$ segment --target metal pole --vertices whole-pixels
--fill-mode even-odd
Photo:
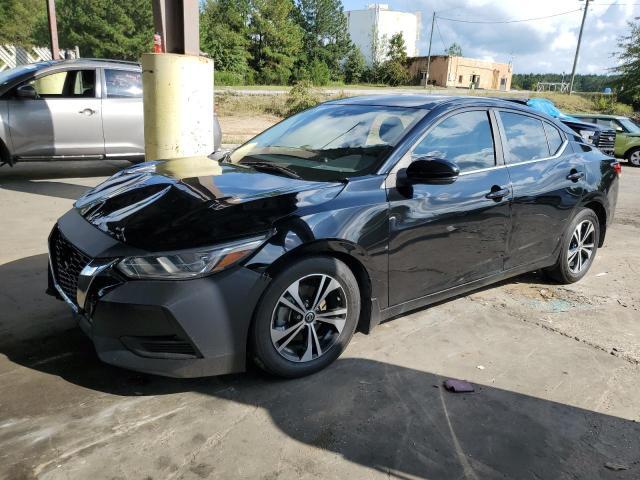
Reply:
[[[49,27],[50,37],[50,44],[52,57],[55,61],[60,59],[60,55],[58,42],[57,23],[55,4],[55,0],[47,0],[47,10]]]
[[[174,53],[199,56],[200,52],[199,43],[199,5],[198,0],[153,0],[152,5],[155,31],[161,35],[162,39],[163,51],[166,53]]]
[[[428,54],[427,67],[425,83],[425,88],[428,88],[429,83],[430,71],[431,56],[432,48],[432,42],[434,30],[436,16],[436,12],[434,11],[433,13],[432,20],[430,36]]]
[[[574,82],[581,44],[583,33],[588,11],[589,3],[592,0],[586,0],[582,21],[580,29],[578,41],[574,60],[571,78],[569,92],[570,96],[573,92]]]

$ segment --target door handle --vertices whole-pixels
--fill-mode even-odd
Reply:
[[[499,200],[506,196],[510,194],[510,189],[497,186],[493,186],[495,187],[492,187],[491,192],[485,195],[486,198],[489,199],[495,200]]]
[[[96,113],[97,113],[97,111],[90,108],[86,108],[84,109],[79,111],[78,113],[79,113],[86,116],[90,116]]]
[[[569,181],[570,180],[573,182],[577,182],[582,179],[583,179],[585,175],[584,172],[573,171],[566,177]]]

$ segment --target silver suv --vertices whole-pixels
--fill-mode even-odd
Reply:
[[[0,73],[0,163],[12,164],[19,160],[120,158],[135,161],[144,160],[143,115],[141,69],[138,64],[131,62],[90,59],[42,62],[18,67]],[[214,113],[214,146],[217,151],[221,142],[221,133],[218,121]]]

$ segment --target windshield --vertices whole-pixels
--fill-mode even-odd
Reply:
[[[28,72],[36,71],[39,67],[35,64],[30,64],[16,67],[2,72],[0,72],[0,87],[13,80],[19,77]]]
[[[246,143],[231,154],[229,160],[238,164],[269,163],[276,167],[284,167],[305,179],[321,181],[336,181],[369,174],[376,171],[408,130],[428,112],[421,109],[359,105],[321,105],[288,118]]]
[[[631,119],[623,118],[617,119],[625,129],[630,133],[640,133],[640,127],[630,120]]]

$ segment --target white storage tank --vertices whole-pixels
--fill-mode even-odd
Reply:
[[[379,40],[379,44],[389,40],[394,34],[402,32],[407,49],[407,56],[412,57],[419,56],[418,44],[421,20],[419,12],[406,12],[390,10],[388,4],[368,4],[366,9],[346,11],[345,13],[352,42],[361,50],[368,64],[372,62],[373,58],[372,47],[376,31]],[[381,55],[377,60],[382,61],[386,58]]]

